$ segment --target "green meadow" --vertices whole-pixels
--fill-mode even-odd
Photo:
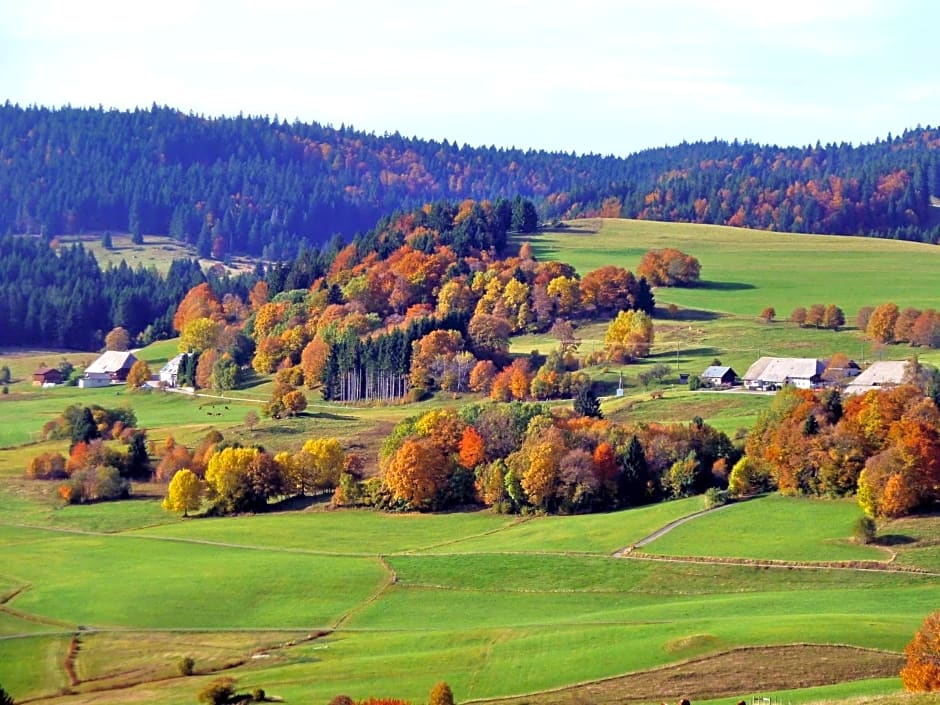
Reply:
[[[423,703],[432,684],[446,679],[459,702],[521,695],[535,705],[540,695],[567,686],[634,674],[754,646],[843,645],[898,654],[940,599],[940,516],[922,516],[879,525],[880,544],[863,547],[850,538],[860,511],[854,502],[764,496],[706,513],[699,497],[611,513],[580,516],[504,516],[484,511],[429,515],[325,510],[321,501],[304,510],[225,518],[182,519],[161,510],[159,485],[136,486],[134,501],[63,507],[55,498],[55,485],[22,478],[30,456],[50,450],[64,452],[67,442],[38,442],[41,425],[75,402],[130,407],[156,443],[170,435],[191,445],[215,427],[229,438],[276,450],[297,448],[310,436],[335,436],[359,452],[372,453],[396,422],[429,409],[475,401],[477,396],[439,396],[417,405],[347,409],[322,403],[312,391],[307,413],[293,420],[265,420],[249,431],[244,417],[268,397],[272,381],[263,377],[222,399],[113,389],[33,389],[28,375],[41,362],[93,360],[93,352],[3,351],[16,380],[0,401],[0,682],[18,701],[37,699],[56,704],[192,703],[198,690],[219,675],[234,676],[241,693],[258,687],[288,703],[327,702],[335,695],[400,697]],[[592,367],[589,372],[602,389],[604,415],[618,422],[687,421],[698,416],[732,436],[750,427],[772,397],[746,393],[691,392],[677,381],[679,373],[697,374],[717,357],[741,374],[761,354],[825,357],[840,350],[861,361],[906,358],[916,351],[927,361],[940,362],[940,354],[903,347],[872,348],[851,325],[859,307],[889,301],[927,308],[940,267],[940,250],[924,245],[852,238],[783,235],[716,227],[601,220],[531,237],[537,257],[566,260],[583,272],[613,262],[634,270],[646,249],[669,246],[691,253],[703,263],[701,287],[658,290],[654,354],[636,365]],[[792,682],[812,687],[766,691],[755,671],[753,689],[715,703],[766,696],[789,702],[930,703],[937,699],[899,699],[896,672],[878,672],[832,686],[827,662],[807,661]],[[851,326],[844,331],[801,330],[785,320],[794,307],[831,302],[843,307]],[[138,251],[116,235],[116,253],[134,254],[143,266],[167,267],[169,252]],[[155,371],[176,352],[176,341],[157,341],[138,353]],[[513,353],[546,352],[558,344],[549,334],[514,338]],[[581,323],[582,353],[602,347],[606,321]],[[664,381],[645,388],[636,376],[657,363],[670,367]],[[702,684],[688,696],[713,692],[720,677],[702,670]],[[196,675],[180,677],[176,664],[184,655],[196,659]],[[72,684],[64,666],[72,638],[78,645]],[[776,307],[778,321],[765,325],[756,318],[764,306]],[[882,571],[842,567],[850,561],[880,562]],[[694,517],[648,543],[641,540],[685,517]],[[613,396],[622,373],[625,395]]]

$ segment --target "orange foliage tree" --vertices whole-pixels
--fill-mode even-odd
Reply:
[[[902,683],[905,689],[912,692],[933,692],[940,691],[940,611],[934,611],[926,618],[912,640],[905,649],[906,662],[900,673]]]

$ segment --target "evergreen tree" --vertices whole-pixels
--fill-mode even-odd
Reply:
[[[600,408],[600,402],[593,390],[593,385],[587,384],[579,389],[574,400],[574,411],[582,416],[598,418],[604,418]]]

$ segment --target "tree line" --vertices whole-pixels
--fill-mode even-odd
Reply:
[[[52,235],[113,230],[167,234],[197,247],[201,255],[222,259],[236,251],[275,260],[290,258],[305,247],[320,247],[338,232],[349,238],[369,228],[379,217],[441,199],[491,201],[520,195],[537,208],[525,214],[526,228],[538,221],[594,215],[743,226],[781,231],[868,235],[935,242],[940,231],[929,199],[940,194],[940,130],[920,127],[867,145],[835,144],[793,147],[713,140],[648,150],[624,157],[468,146],[391,134],[377,135],[353,129],[255,116],[208,118],[158,106],[130,111],[67,108],[22,107],[8,103],[0,107],[0,232]]]

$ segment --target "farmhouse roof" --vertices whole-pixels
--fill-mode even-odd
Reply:
[[[185,354],[186,353],[180,353],[168,360],[160,371],[160,374],[178,374],[180,365]]]
[[[876,361],[855,378],[846,388],[846,394],[857,394],[881,387],[902,384],[907,364],[907,361]]]
[[[57,368],[53,368],[48,366],[41,366],[34,371],[34,376],[39,375],[45,375],[49,373],[54,371],[58,372]]]
[[[733,373],[733,369],[729,366],[714,366],[714,365],[706,368],[700,377],[707,378],[723,378],[729,371]]]
[[[103,373],[108,374],[116,372],[123,369],[129,370],[137,359],[130,351],[107,351],[85,369],[85,373]]]
[[[762,357],[753,363],[743,377],[744,381],[759,381],[778,384],[783,384],[792,379],[810,379],[820,376],[826,368],[824,362],[816,358],[790,358]]]

